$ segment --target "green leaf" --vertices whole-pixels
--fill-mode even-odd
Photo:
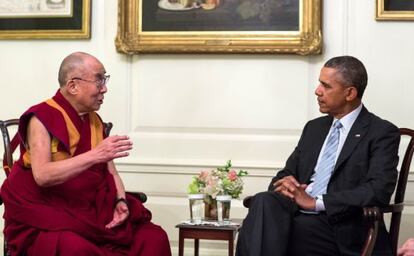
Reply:
[[[247,175],[248,173],[248,172],[243,170],[239,170],[238,174],[236,175],[240,177]]]
[[[191,194],[196,194],[200,192],[199,189],[199,188],[198,184],[197,184],[193,182],[194,183],[190,183],[188,187],[188,193]]]

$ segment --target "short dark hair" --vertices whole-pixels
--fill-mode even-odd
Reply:
[[[345,86],[354,86],[357,90],[357,97],[361,99],[364,93],[368,80],[368,76],[365,67],[361,61],[356,58],[352,56],[339,56],[330,59],[325,63],[324,67],[331,68],[335,69],[340,75],[341,83]]]

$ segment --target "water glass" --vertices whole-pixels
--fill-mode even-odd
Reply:
[[[191,222],[195,224],[200,224],[202,223],[202,219],[204,212],[204,194],[190,194],[188,195],[190,207],[190,214]]]
[[[230,212],[231,200],[231,196],[229,195],[220,195],[216,197],[217,204],[217,208],[218,222],[223,225],[227,225],[230,224]]]

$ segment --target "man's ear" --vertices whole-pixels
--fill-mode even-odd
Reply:
[[[357,99],[358,92],[356,88],[357,87],[351,86],[349,88],[348,86],[346,98],[349,101],[351,101],[355,99],[356,97]]]
[[[66,84],[67,89],[68,93],[74,95],[78,94],[78,88],[74,81],[72,80],[68,80]]]

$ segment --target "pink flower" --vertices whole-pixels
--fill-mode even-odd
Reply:
[[[209,177],[210,173],[208,170],[205,170],[201,172],[199,176],[199,179],[202,181],[206,182],[208,177]]]
[[[218,177],[210,176],[207,179],[206,184],[207,182],[207,186],[214,187],[216,187],[218,183],[218,179],[219,179]]]
[[[231,181],[235,181],[237,178],[238,177],[236,171],[234,170],[230,170],[228,173],[228,179]]]

